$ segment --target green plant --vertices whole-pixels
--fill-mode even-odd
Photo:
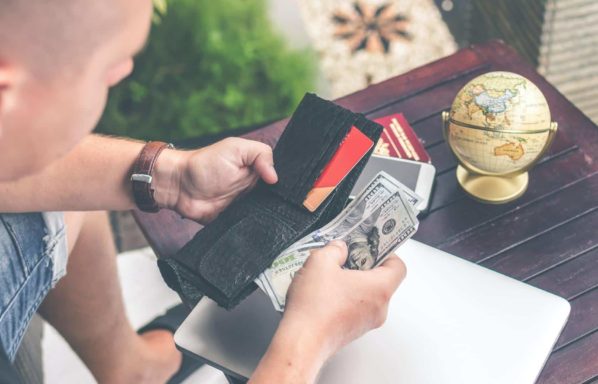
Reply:
[[[268,121],[289,114],[306,91],[313,88],[314,70],[313,59],[310,53],[290,50],[279,35],[274,31],[268,18],[265,0],[167,0],[167,7],[157,7],[149,43],[136,60],[136,68],[131,77],[112,90],[106,110],[98,128],[99,132],[145,139],[160,139],[165,140],[187,138]]]

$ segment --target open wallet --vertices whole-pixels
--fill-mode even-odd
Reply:
[[[373,146],[350,171],[318,207],[312,212],[303,205],[304,201],[320,175],[352,128],[356,128],[375,143],[381,134],[383,127],[367,119],[361,114],[355,113],[313,94],[306,94],[289,121],[274,150],[274,164],[279,180],[273,186],[259,181],[254,189],[231,204],[216,219],[201,230],[175,255],[158,261],[160,270],[167,284],[178,293],[186,304],[195,305],[205,294],[224,308],[231,309],[247,296],[257,287],[254,282],[257,276],[266,269],[279,254],[299,239],[326,224],[338,215],[346,205],[351,190],[373,151]]]

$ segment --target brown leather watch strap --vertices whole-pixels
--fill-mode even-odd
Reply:
[[[160,208],[154,198],[154,191],[151,187],[152,181],[152,171],[159,154],[166,148],[173,148],[172,144],[157,141],[153,141],[145,144],[140,153],[134,165],[130,180],[132,185],[133,196],[137,206],[141,210],[147,212],[158,212]]]

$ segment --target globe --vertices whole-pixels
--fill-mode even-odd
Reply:
[[[510,201],[525,193],[528,183],[528,175],[526,171],[534,165],[550,145],[557,128],[556,123],[552,123],[549,107],[545,97],[536,85],[521,75],[508,72],[490,72],[477,77],[466,84],[457,94],[448,113],[443,114],[446,141],[458,160],[457,177],[461,185],[470,195],[484,202],[499,203]]]

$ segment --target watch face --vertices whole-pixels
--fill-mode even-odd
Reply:
[[[320,57],[320,66],[330,85],[333,97],[342,96],[439,58],[452,53],[458,48],[433,0],[305,0],[299,2],[306,28]]]

